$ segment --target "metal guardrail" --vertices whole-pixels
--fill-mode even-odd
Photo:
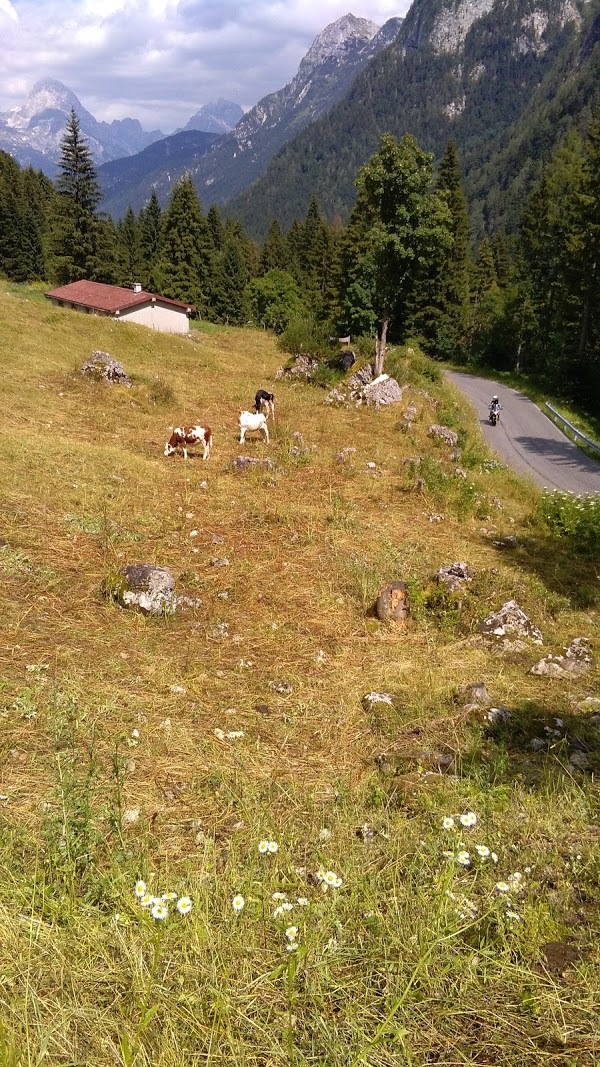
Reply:
[[[547,401],[545,405],[560,424],[560,428],[567,427],[571,433],[584,442],[589,447],[600,454],[600,446],[591,440],[574,426],[566,419]]]

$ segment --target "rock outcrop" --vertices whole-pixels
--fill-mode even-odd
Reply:
[[[99,381],[104,381],[129,387],[133,385],[122,364],[105,351],[95,350],[83,364],[81,368],[81,375]]]
[[[512,636],[531,641],[537,644],[543,644],[542,634],[538,628],[514,600],[510,600],[502,605],[500,609],[486,618],[479,627],[479,632],[491,638],[504,638]]]

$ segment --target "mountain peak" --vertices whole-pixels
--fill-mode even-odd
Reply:
[[[84,111],[78,98],[69,88],[59,81],[52,78],[43,78],[36,82],[21,106],[11,109],[7,116],[7,123],[11,128],[26,129],[32,118],[48,110],[60,111],[68,113],[72,107],[80,114]]]
[[[240,105],[226,99],[220,98],[203,105],[190,119],[183,129],[188,130],[197,130],[203,132],[222,134],[229,132],[240,120],[244,113]]]
[[[379,30],[379,26],[371,21],[366,19],[356,17],[352,13],[348,13],[326,27],[316,38],[301,62],[298,73],[304,76],[330,59],[335,59],[339,57],[348,49],[369,43]]]

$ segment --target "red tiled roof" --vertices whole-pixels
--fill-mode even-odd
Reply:
[[[56,299],[105,312],[114,313],[154,300],[176,307],[193,310],[193,305],[184,303],[164,296],[143,291],[135,293],[132,289],[84,280],[79,280],[49,291],[44,295],[48,298]]]

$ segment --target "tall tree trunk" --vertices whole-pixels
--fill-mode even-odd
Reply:
[[[387,334],[389,323],[389,311],[384,308],[383,318],[378,327],[378,334],[376,342],[375,359],[375,368],[374,366],[375,378],[383,373],[384,367]]]

